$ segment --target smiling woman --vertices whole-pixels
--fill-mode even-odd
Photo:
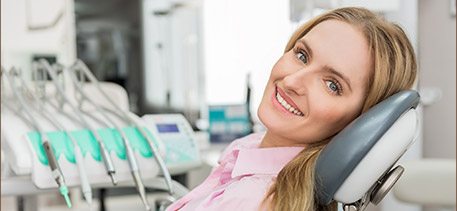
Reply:
[[[202,184],[170,206],[168,210],[295,210],[302,211],[325,210],[337,210],[335,202],[328,205],[318,205],[315,199],[314,169],[317,157],[329,140],[350,122],[376,104],[399,91],[411,88],[416,77],[416,63],[412,46],[401,28],[382,19],[366,9],[349,7],[333,10],[316,17],[299,28],[292,36],[287,45],[284,53],[272,68],[258,111],[259,118],[268,130],[264,133],[251,135],[234,141],[221,156],[219,164]]]
[[[272,147],[302,145],[322,140],[339,131],[360,113],[366,96],[367,82],[372,71],[372,61],[369,48],[362,33],[355,27],[342,21],[334,20],[327,20],[317,25],[303,37],[297,41],[293,48],[286,52],[273,67],[258,112],[259,117],[269,130],[261,143],[261,147]]]

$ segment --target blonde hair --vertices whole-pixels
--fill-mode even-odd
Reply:
[[[286,46],[285,52],[291,50],[297,41],[309,32],[313,27],[322,22],[328,20],[339,20],[350,24],[356,27],[364,34],[369,46],[374,70],[369,79],[366,94],[366,99],[362,108],[362,113],[366,111],[379,102],[401,90],[409,89],[412,87],[416,77],[416,61],[414,52],[412,46],[404,32],[398,25],[388,22],[381,17],[366,9],[354,7],[346,7],[332,10],[314,18],[303,25],[295,31]],[[314,211],[314,210],[325,211],[337,210],[336,202],[333,202],[328,205],[319,205],[316,200],[315,189],[314,171],[317,158],[328,141],[322,141],[308,146],[301,152],[280,171],[275,181],[265,197],[263,205],[267,205],[269,210]]]

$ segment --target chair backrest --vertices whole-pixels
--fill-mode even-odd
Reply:
[[[418,118],[415,109],[419,102],[420,96],[416,91],[410,90],[406,90],[393,95],[375,106],[357,118],[336,135],[322,151],[316,163],[316,180],[318,199],[320,204],[328,204],[334,200],[347,204],[353,203],[361,199],[372,191],[380,179],[388,173],[395,163],[404,153],[413,142],[416,131]]]

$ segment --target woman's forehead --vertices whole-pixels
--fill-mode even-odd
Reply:
[[[318,24],[310,30],[307,34],[302,37],[299,41],[306,43],[312,53],[312,59],[322,65],[329,66],[346,76],[356,83],[364,84],[372,71],[372,58],[366,38],[359,28],[343,21],[335,20],[327,20]]]

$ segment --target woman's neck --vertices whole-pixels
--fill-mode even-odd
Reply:
[[[268,130],[267,130],[259,146],[259,148],[278,147],[305,147],[306,145],[307,144],[298,143],[295,141],[288,139],[284,139],[286,138],[277,135]]]

